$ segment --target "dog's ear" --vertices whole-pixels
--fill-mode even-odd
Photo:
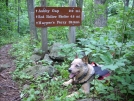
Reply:
[[[87,64],[88,64],[88,54],[86,57],[85,55],[82,59],[83,62]]]
[[[75,58],[77,59],[78,58],[78,54],[76,52]]]

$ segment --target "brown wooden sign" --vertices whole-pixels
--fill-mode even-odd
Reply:
[[[35,10],[35,26],[38,27],[45,27],[60,26],[80,26],[81,24],[81,8],[77,7],[36,7]]]

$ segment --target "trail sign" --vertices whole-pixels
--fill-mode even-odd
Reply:
[[[46,27],[61,26],[80,26],[81,24],[81,8],[79,7],[35,7],[35,26],[38,27]]]

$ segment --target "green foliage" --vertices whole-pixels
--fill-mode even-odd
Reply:
[[[126,68],[119,68],[115,70],[119,72],[115,72],[116,75],[113,75],[113,77],[111,77],[110,81],[110,85],[107,87],[103,87],[106,89],[100,93],[106,94],[103,92],[107,92],[105,91],[109,92],[109,96],[108,94],[107,97],[103,97],[103,99],[108,99],[117,101],[117,100],[121,101],[119,100],[125,100],[126,98],[126,100],[130,99],[128,100],[133,99],[130,97],[134,95],[133,90],[134,90],[132,86],[134,86],[132,79],[133,74],[131,74],[132,71],[130,70],[129,72],[126,70],[130,69],[128,67]],[[122,96],[124,96],[125,94],[125,98],[122,98]],[[131,75],[129,77],[128,73],[129,74]]]
[[[25,34],[30,32],[29,29],[29,23],[27,14],[25,14],[28,12],[24,12],[26,13],[22,15],[20,17],[20,29],[19,27],[20,34]]]
[[[73,44],[66,44],[60,47],[60,48],[62,52],[58,53],[61,55],[65,57],[67,58],[65,59],[72,61],[74,59],[78,49],[79,51],[80,49],[81,48],[77,47],[77,45],[72,43]]]
[[[22,101],[29,101],[34,100],[32,101],[38,100],[53,101],[53,100],[57,101],[59,98],[59,100],[74,101],[72,100],[65,100],[67,99],[66,97],[68,94],[68,89],[62,86],[62,82],[63,83],[65,78],[68,78],[68,74],[67,67],[68,69],[68,64],[56,65],[55,66],[55,67],[58,71],[59,69],[60,75],[57,75],[53,78],[49,77],[49,75],[45,73],[43,75],[36,78],[32,75],[27,75],[23,70],[28,67],[33,65],[32,60],[31,62],[30,57],[33,51],[33,47],[34,49],[36,45],[32,45],[30,40],[30,36],[26,35],[28,36],[23,37],[18,43],[13,45],[12,50],[9,52],[13,55],[12,56],[16,57],[16,65],[17,67],[14,73],[13,74],[14,79],[18,81],[22,86],[22,91],[21,93]],[[43,66],[48,64],[44,62]],[[69,89],[71,87],[70,85]]]
[[[20,36],[13,30],[17,27],[15,27],[15,22],[13,21],[15,17],[15,12],[13,12],[13,10],[6,7],[5,2],[1,2],[0,0],[0,13],[1,11],[0,18],[0,46],[1,46],[5,44],[11,43],[16,41],[16,38],[17,40]],[[9,5],[9,7],[13,6],[14,5]],[[10,13],[9,11],[10,10]]]
[[[18,41],[22,34],[25,34],[29,32],[28,18],[27,13],[28,15],[25,3],[25,1],[21,1],[20,5],[19,6],[20,6],[19,17],[18,16],[18,6],[17,1],[15,4],[15,1],[11,0],[12,1],[3,1],[5,2],[1,1],[0,2],[0,13],[1,11],[0,18],[0,23],[1,21],[0,26],[0,46],[4,45],[5,44],[12,43]],[[19,27],[19,34],[18,31],[18,23],[20,24]],[[9,4],[7,5],[6,6],[6,2]]]
[[[64,42],[64,43],[68,41],[67,33],[68,29],[68,27],[50,27],[52,28],[48,28],[48,35],[49,33],[48,39],[51,40],[50,43],[57,42],[62,42],[60,43]]]
[[[20,41],[16,44],[14,44],[11,51],[10,52],[15,58],[16,56],[16,64],[18,68],[17,67],[16,71],[23,70],[21,69],[25,68],[25,66],[31,65],[30,56],[32,55],[32,51],[34,47],[31,43],[30,39],[29,41],[30,37],[31,36],[26,35],[28,36],[24,36],[21,40],[22,41]]]
[[[69,73],[68,73],[67,69],[68,70],[69,65],[66,64],[68,63],[63,63],[61,67],[61,65],[55,65],[55,68],[59,71],[61,76],[64,78],[68,78]]]
[[[12,11],[14,10],[7,8],[7,5],[6,7],[5,2],[0,2],[0,9],[1,13],[0,18],[1,23],[0,24],[0,33],[1,31],[0,35],[2,35],[8,33],[9,33],[9,31],[14,29],[15,25],[14,27],[15,24],[14,21],[13,21],[16,16],[15,17],[15,12]],[[9,5],[9,7],[12,6],[16,6],[14,5]],[[9,11],[10,9],[10,13]]]
[[[84,6],[85,18],[82,25],[80,29],[78,27],[76,31],[77,42],[74,44],[67,44],[68,39],[67,35],[68,31],[68,27],[56,27],[48,28],[48,35],[49,45],[55,42],[60,42],[64,44],[60,49],[63,51],[58,54],[66,57],[64,62],[61,64],[55,64],[54,67],[58,70],[59,74],[55,75],[52,79],[49,75],[45,73],[41,77],[36,78],[32,75],[27,75],[27,73],[23,72],[24,69],[34,65],[30,58],[33,52],[33,48],[41,48],[41,43],[39,42],[35,45],[29,35],[25,35],[25,34],[29,32],[28,21],[26,9],[26,4],[22,1],[21,9],[22,9],[20,16],[20,34],[17,33],[17,15],[16,4],[11,1],[8,9],[3,2],[0,2],[0,8],[1,13],[0,18],[1,23],[0,24],[0,46],[5,44],[15,42],[16,40],[20,40],[16,43],[14,43],[11,52],[12,56],[16,58],[15,62],[17,67],[13,75],[15,80],[20,83],[21,87],[21,93],[22,101],[75,101],[78,99],[88,97],[82,94],[73,98],[69,98],[65,97],[73,91],[69,90],[73,87],[71,86],[67,87],[63,87],[62,84],[67,79],[69,74],[67,70],[69,66],[71,61],[75,58],[76,53],[81,57],[81,51],[85,51],[86,55],[89,55],[89,59],[103,65],[102,69],[108,69],[112,71],[112,75],[104,80],[100,81],[96,79],[91,83],[96,86],[91,88],[91,94],[93,93],[99,98],[106,101],[119,101],[123,100],[128,101],[132,101],[134,93],[134,63],[133,59],[134,49],[134,33],[133,35],[134,29],[134,9],[130,7],[124,7],[122,0],[109,0],[108,7],[108,26],[101,28],[96,28],[92,26],[94,26],[95,12],[93,9],[94,3],[93,5],[93,0],[84,0]],[[50,0],[47,4],[53,6],[67,5],[67,0],[61,1],[63,0],[57,0],[57,2]],[[45,66],[51,64],[45,62],[39,61]],[[38,0],[37,0],[35,5],[40,5]],[[10,19],[9,23],[7,23],[7,19]],[[104,8],[102,5],[99,7]],[[24,36],[20,36],[23,34]],[[41,40],[41,34],[40,37]]]
[[[120,43],[122,42],[118,41],[118,37],[121,35],[113,32],[115,31],[108,27],[109,28],[104,28],[98,31],[100,32],[95,32],[95,34],[91,34],[90,37],[86,36],[89,38],[83,38],[79,39],[79,44],[81,44],[83,48],[82,48],[87,54],[88,52],[90,57],[89,57],[91,61],[94,61],[104,65],[102,68],[105,69],[107,68],[113,71],[113,76],[110,77],[110,83],[106,86],[105,87],[105,83],[100,81],[95,81],[95,86],[97,94],[101,96],[105,96],[101,98],[104,100],[110,100],[114,101],[121,100],[131,100],[133,95],[133,90],[132,86],[134,86],[134,83],[132,79],[133,75],[134,67],[133,69],[132,63],[133,59],[132,58],[134,52],[132,52],[133,50],[133,41],[131,41],[131,40],[125,43]],[[125,96],[125,98],[122,98],[122,96]]]

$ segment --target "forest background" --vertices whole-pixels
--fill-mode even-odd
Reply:
[[[35,48],[41,50],[42,45],[41,40],[41,28],[37,28],[37,33],[32,34],[30,28],[30,20],[28,14],[29,10],[27,4],[29,2],[33,2],[33,0],[0,0],[0,36],[0,46],[2,46],[9,43],[13,45],[11,52],[12,56],[17,57],[15,62],[17,67],[15,72],[12,74],[15,80],[20,83],[22,101],[35,101],[39,100],[52,101],[62,101],[66,100],[71,101],[88,97],[84,95],[78,96],[76,98],[68,99],[66,97],[69,93],[68,89],[61,86],[64,81],[68,78],[68,72],[67,70],[69,66],[71,61],[74,59],[75,53],[79,53],[81,51],[85,51],[89,56],[90,61],[94,61],[101,64],[106,65],[102,68],[107,68],[112,70],[112,75],[105,80],[100,81],[96,79],[91,83],[96,86],[91,88],[91,94],[97,98],[107,101],[132,101],[134,94],[134,44],[134,0],[76,0],[77,6],[82,7],[82,11],[84,12],[84,19],[81,26],[76,28],[76,43],[69,43],[68,39],[69,27],[47,27],[48,35],[48,46],[50,46],[54,43],[58,42],[64,44],[60,49],[63,51],[59,54],[66,57],[62,63],[58,64],[57,62],[54,66],[59,72],[55,77],[57,79],[51,79],[45,72],[43,76],[33,79],[33,76],[30,76],[22,71],[32,65],[30,58]],[[68,7],[71,0],[46,0],[47,4],[46,5],[50,7]],[[44,0],[34,0],[34,7],[41,5],[40,1]],[[51,63],[47,63],[42,60],[38,61],[44,65],[48,65]],[[27,88],[21,87],[21,86],[27,84],[30,86]],[[28,94],[28,96],[24,97],[25,94]],[[70,85],[69,89],[72,87]]]

